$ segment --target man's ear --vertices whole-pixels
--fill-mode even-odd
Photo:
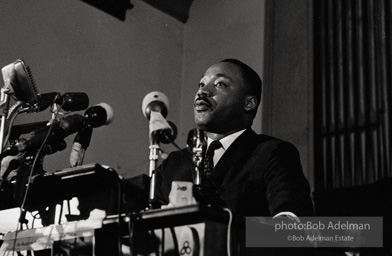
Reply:
[[[251,111],[256,110],[257,106],[257,100],[256,96],[247,96],[244,109],[247,111]]]

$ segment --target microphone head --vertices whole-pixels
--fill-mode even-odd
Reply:
[[[59,126],[61,129],[62,134],[60,135],[64,138],[72,134],[77,132],[83,128],[84,120],[83,116],[82,116],[79,114],[72,114],[74,115],[69,115],[65,117],[61,118],[61,119],[59,122]]]
[[[57,149],[56,151],[52,151],[53,153],[60,150],[64,150],[59,147],[63,140],[63,139],[72,134],[77,132],[82,129],[84,124],[84,117],[78,114],[74,114],[70,115],[64,117],[52,124],[52,127],[49,126],[41,127],[30,132],[31,137],[28,141],[27,149],[38,148],[46,139],[46,144],[52,144],[52,147],[56,147]],[[50,130],[50,134],[48,135],[49,130]]]
[[[200,129],[196,128],[189,131],[187,139],[187,146],[191,151],[200,150],[205,150],[207,146],[207,142],[205,133]]]
[[[96,128],[101,126],[110,124],[112,121],[114,116],[112,107],[106,103],[100,103],[96,105],[91,107],[86,110],[84,115],[85,119],[87,125],[93,128]]]
[[[142,104],[142,111],[144,116],[149,120],[151,111],[156,111],[161,113],[163,117],[166,117],[168,113],[169,107],[169,100],[166,95],[158,91],[154,91],[149,93],[144,97]]]
[[[37,103],[37,97],[38,91],[33,77],[29,66],[25,65],[25,63],[21,60],[17,60],[15,63],[15,67],[17,86],[14,88],[15,92],[15,97],[19,100],[25,103],[31,104],[32,105]]]
[[[8,90],[8,93],[12,95],[18,101],[20,101],[30,106],[32,106],[37,103],[37,97],[38,91],[36,87],[35,82],[30,69],[22,60],[19,59],[14,62],[2,68],[2,73],[4,82]]]
[[[56,92],[52,92],[50,93],[38,94],[38,101],[34,110],[36,112],[41,112],[41,111],[45,110],[52,105],[57,97],[59,97],[60,94]]]
[[[109,124],[113,121],[114,115],[114,113],[112,107],[108,104],[103,102],[98,104],[95,106],[99,106],[103,108],[106,112],[106,123],[105,121],[104,125],[108,125]]]
[[[70,111],[70,112],[83,110],[87,108],[89,104],[89,98],[87,94],[82,92],[68,92],[70,93],[66,93],[57,99],[56,99],[55,103],[56,103],[61,106],[62,109],[66,111]]]

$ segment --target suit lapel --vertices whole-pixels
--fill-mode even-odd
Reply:
[[[258,137],[256,133],[251,129],[247,129],[245,132],[238,137],[224,154],[219,161],[215,167],[210,177],[214,181],[216,185],[221,186],[224,179],[226,180],[230,177],[225,177],[228,172],[234,168],[240,170],[240,169],[236,167],[245,163],[243,159],[249,156],[253,149],[258,143]]]

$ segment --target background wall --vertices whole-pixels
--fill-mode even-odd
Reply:
[[[112,167],[125,177],[132,177],[142,173],[148,173],[148,122],[142,114],[141,105],[144,96],[151,91],[160,90],[170,98],[170,108],[168,119],[173,121],[179,129],[177,143],[183,148],[189,130],[194,128],[192,104],[199,80],[210,65],[224,58],[238,58],[253,67],[263,79],[264,86],[262,107],[254,123],[253,129],[293,142],[299,148],[305,173],[311,177],[311,165],[312,143],[309,131],[312,122],[311,117],[310,61],[309,0],[255,0],[233,1],[218,0],[214,1],[200,0],[194,1],[191,7],[189,20],[184,24],[139,0],[133,0],[134,8],[128,11],[126,20],[122,22],[95,8],[78,0],[52,1],[38,0],[30,3],[20,0],[4,1],[0,10],[0,67],[4,66],[21,57],[32,69],[40,93],[57,91],[62,93],[76,91],[86,92],[90,98],[90,106],[104,101],[113,107],[115,114],[114,122],[108,126],[95,129],[90,147],[86,152],[85,163],[98,162]],[[74,134],[67,139],[68,149],[45,158],[45,170],[52,171],[68,167],[69,154]],[[43,113],[23,115],[16,122],[27,123],[50,118],[49,110]],[[164,151],[171,151],[175,147],[162,145]]]
[[[144,118],[141,108],[142,100],[147,93],[158,90],[166,94],[170,100],[170,110],[167,118],[175,123],[179,130],[177,142],[183,148],[189,130],[194,128],[192,104],[199,80],[210,65],[224,58],[237,58],[252,66],[259,74],[264,82],[262,105],[253,125],[254,129],[292,142],[299,148],[305,173],[312,184],[312,125],[311,54],[310,0],[246,0],[240,1],[214,0],[195,0],[191,7],[189,20],[184,24],[139,0],[132,0],[134,8],[128,11],[124,22],[78,0],[38,0],[32,1],[15,0],[2,2],[0,10],[0,68],[21,57],[30,66],[40,93],[55,92],[86,92],[90,99],[90,106],[104,101],[114,108],[115,118],[111,125],[94,129],[91,144],[87,151],[84,163],[96,162],[113,167],[118,173],[126,178],[148,173],[149,161],[148,121]],[[53,171],[69,167],[70,148],[75,134],[66,139],[68,145],[67,150],[45,157],[44,170]],[[15,123],[27,123],[50,119],[50,111],[35,114],[22,114]],[[175,148],[162,144],[163,149],[168,152]],[[12,230],[15,226],[5,227],[3,222],[3,230]],[[7,222],[9,218],[0,218]]]
[[[267,0],[266,9],[266,24],[264,78],[264,97],[262,129],[264,133],[286,140],[294,144],[299,150],[304,173],[308,177],[312,190],[314,186],[313,149],[313,26],[312,1],[304,0]]]
[[[94,130],[90,146],[87,151],[84,163],[96,162],[114,167],[122,176],[129,177],[142,173],[148,173],[148,156],[149,152],[148,129],[148,122],[142,114],[141,106],[144,96],[151,91],[160,90],[168,96],[172,106],[168,118],[179,124],[180,98],[178,92],[181,90],[184,28],[182,23],[140,1],[132,1],[135,7],[128,11],[126,21],[123,22],[89,5],[77,0],[53,0],[49,1],[39,0],[30,2],[17,0],[13,1],[4,1],[0,9],[0,64],[1,68],[21,57],[30,66],[40,93],[53,92],[86,92],[90,99],[90,106],[104,101],[113,107],[115,116],[113,123],[108,126],[98,128]],[[66,150],[46,157],[44,166],[48,172],[69,167],[68,160],[74,134],[67,139],[68,145]],[[50,119],[50,111],[40,113],[19,115],[17,122],[26,123]]]

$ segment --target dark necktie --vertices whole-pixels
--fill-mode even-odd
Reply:
[[[215,150],[219,149],[222,145],[218,140],[217,141],[213,141],[208,148],[205,155],[204,160],[204,171],[206,175],[210,175],[212,172],[214,167],[213,158]]]

